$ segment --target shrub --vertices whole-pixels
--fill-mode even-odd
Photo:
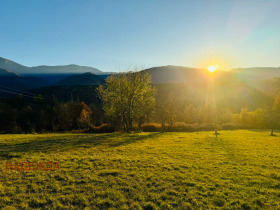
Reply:
[[[201,131],[210,131],[215,130],[215,125],[213,124],[206,123],[199,125],[198,130]]]
[[[86,130],[73,130],[71,131],[70,132],[71,133],[82,133]],[[69,131],[65,132],[68,133]]]
[[[94,126],[94,131],[97,133],[113,133],[115,131],[114,127],[113,127],[109,124],[102,124],[102,125],[95,127]]]
[[[183,122],[177,122],[175,123],[171,126],[166,126],[166,130],[170,132],[192,132],[196,130],[195,125],[191,124],[187,124]]]
[[[141,127],[143,132],[157,132],[161,131],[161,125],[157,123],[146,123],[141,126],[143,127]]]
[[[17,125],[13,125],[11,126],[10,127],[10,128],[7,133],[18,134],[20,134],[24,133],[21,128]]]
[[[87,131],[87,132],[92,133],[113,133],[115,131],[114,127],[109,124],[103,124],[99,126],[91,126]]]
[[[45,129],[43,129],[39,131],[40,134],[44,134],[51,133],[51,132]]]
[[[222,130],[232,130],[237,129],[237,126],[233,125],[235,124],[229,123],[224,123],[226,124],[222,124],[221,127]]]

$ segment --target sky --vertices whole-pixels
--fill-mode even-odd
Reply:
[[[232,68],[264,66],[280,67],[280,0],[274,0],[139,0],[41,0],[0,0],[0,56],[27,66],[75,64],[94,67],[104,71],[118,71],[132,67],[148,68],[157,66],[172,65],[202,68],[206,68],[210,65],[219,65],[220,70],[228,70]]]

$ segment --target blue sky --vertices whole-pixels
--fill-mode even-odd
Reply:
[[[117,71],[136,66],[149,68],[154,66],[171,65],[185,66],[203,68],[213,64],[218,64],[221,69],[229,69],[235,67],[280,66],[280,0],[274,0],[191,0],[111,0],[96,1],[92,0],[24,0],[0,0],[0,57],[4,57],[20,63],[27,66],[76,64],[81,65],[92,66],[104,71]]]

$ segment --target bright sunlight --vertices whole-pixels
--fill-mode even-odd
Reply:
[[[208,71],[210,72],[214,72],[216,69],[216,67],[212,65],[208,67]]]

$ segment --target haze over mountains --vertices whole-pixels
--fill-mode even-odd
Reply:
[[[155,67],[144,70],[144,72],[148,72],[151,74],[152,78],[152,83],[157,84],[168,83],[172,83],[185,82],[192,81],[198,79],[204,79],[204,78],[208,72],[204,69],[198,69],[186,67],[168,65],[168,66]]]
[[[4,69],[0,68],[0,88],[2,93],[5,93],[5,95],[10,94],[9,92],[11,92],[13,88],[23,90],[33,89],[43,87],[41,86],[46,86],[50,85],[49,83],[42,79],[37,77],[26,77],[13,72],[8,71]]]
[[[235,68],[230,71],[230,72],[244,76],[251,77],[251,79],[265,79],[280,78],[280,67],[255,67],[251,68]]]
[[[80,74],[88,72],[99,75],[109,74],[113,72],[104,72],[95,68],[87,66],[80,66],[75,64],[51,66],[43,65],[31,67],[28,67],[18,63],[2,57],[0,57],[0,68],[16,73],[23,75],[32,74]],[[177,66],[167,65],[169,66],[162,66],[145,69],[153,75],[157,76],[159,80],[158,82],[166,80],[167,77],[169,77],[170,81],[178,82],[177,76],[181,76],[180,71],[183,71],[186,76],[192,76],[194,69],[199,75],[204,75],[206,69],[200,69],[187,67]],[[227,72],[235,73],[268,79],[269,78],[280,77],[280,67],[255,67],[251,68],[235,68]],[[169,75],[171,71],[172,75]]]
[[[209,78],[214,76],[216,81],[217,95],[217,100],[226,106],[237,112],[243,107],[247,107],[252,110],[273,100],[273,95],[280,87],[280,68],[265,67],[259,68],[243,68],[233,69],[229,71],[217,71],[213,73],[209,73],[206,69],[201,69],[170,65],[166,66],[154,67],[142,71],[151,73],[152,81],[157,90],[157,98],[163,101],[169,97],[173,97],[172,101],[176,104],[184,105],[189,104],[197,105],[205,103],[207,97]],[[45,98],[50,100],[54,97],[61,101],[67,101],[74,100],[83,101],[89,104],[99,104],[100,102],[96,92],[96,87],[101,84],[104,84],[106,79],[109,74],[91,67],[85,67],[76,65],[28,67],[0,57],[0,97],[5,98],[15,96],[21,94],[32,100],[32,96],[41,95]]]
[[[62,80],[55,84],[57,86],[78,86],[82,85],[85,86],[96,85],[100,85],[105,83],[105,79],[101,77],[98,75],[92,74],[94,73],[87,72],[87,73],[76,75],[72,75]]]
[[[55,66],[45,66],[45,65],[33,67],[28,67],[5,58],[0,58],[0,81],[1,85],[22,90],[36,89],[41,87],[52,86],[86,86],[104,84],[106,78],[110,73],[102,71],[92,67],[82,66],[71,64],[73,65]],[[209,76],[210,73],[205,69],[201,69],[169,65],[165,66],[155,67],[143,70],[150,73],[152,77],[152,83],[155,84],[180,83],[186,83],[197,84],[205,82]],[[276,78],[280,78],[280,68],[264,67],[258,67],[254,68],[238,68],[227,71],[216,71],[214,76],[220,80],[228,81],[254,81],[252,84],[256,86],[263,86],[271,81],[269,80]],[[259,80],[265,80],[266,81],[260,83]]]

